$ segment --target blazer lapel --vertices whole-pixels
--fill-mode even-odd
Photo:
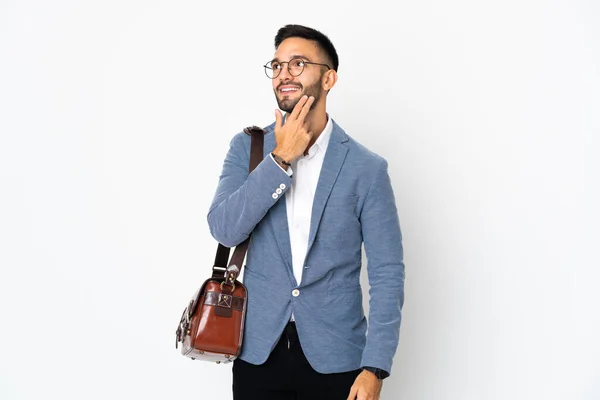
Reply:
[[[346,157],[349,148],[344,144],[348,139],[346,133],[333,121],[333,126],[330,141],[327,148],[315,194],[312,211],[307,253],[308,254],[314,242],[323,212],[326,204]]]

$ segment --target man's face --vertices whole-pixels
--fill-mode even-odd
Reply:
[[[287,61],[297,58],[301,58],[306,61],[325,63],[317,45],[312,41],[301,38],[288,38],[283,41],[277,49],[274,56],[274,60],[286,62],[282,66],[279,76],[272,80],[273,89],[280,109],[286,112],[290,113],[303,95],[314,96],[315,99],[311,109],[318,103],[322,94],[321,83],[321,78],[326,68],[318,65],[306,64],[302,73],[298,76],[294,76],[289,73]]]

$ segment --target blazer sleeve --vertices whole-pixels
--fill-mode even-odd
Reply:
[[[402,315],[402,308],[404,301],[404,286],[405,268],[403,260],[402,239],[398,215],[393,191],[387,169],[387,163],[383,158],[368,191],[360,217],[365,250],[367,258],[367,267],[370,290],[369,317],[367,339],[362,358],[361,365],[379,368],[390,372],[399,339],[399,332]]]
[[[249,159],[250,137],[243,132],[238,134],[231,140],[229,150],[225,158],[217,188],[207,216],[210,231],[213,237],[220,243],[228,247],[233,247],[247,239],[255,226],[261,221],[268,211],[276,202],[281,200],[291,184],[291,177],[267,155],[249,175]]]

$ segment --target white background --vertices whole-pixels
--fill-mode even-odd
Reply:
[[[600,7],[596,1],[555,0],[358,2],[225,2],[206,5],[198,1],[0,1],[0,399],[119,399],[230,398],[231,367],[188,360],[174,348],[176,324],[188,299],[209,273],[216,245],[208,230],[206,215],[230,139],[245,126],[270,124],[276,103],[261,65],[273,56],[273,38],[279,26],[296,22],[322,30],[335,43],[340,56],[339,82],[329,97],[329,113],[350,135],[388,160],[404,236],[406,271],[406,299],[400,343],[391,376],[384,384],[382,400],[600,399],[600,285],[598,185],[600,62]]]

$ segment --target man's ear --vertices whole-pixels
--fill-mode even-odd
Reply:
[[[333,88],[336,83],[338,79],[338,76],[336,71],[332,69],[331,69],[324,73],[322,80],[322,89],[328,92],[331,88]]]

